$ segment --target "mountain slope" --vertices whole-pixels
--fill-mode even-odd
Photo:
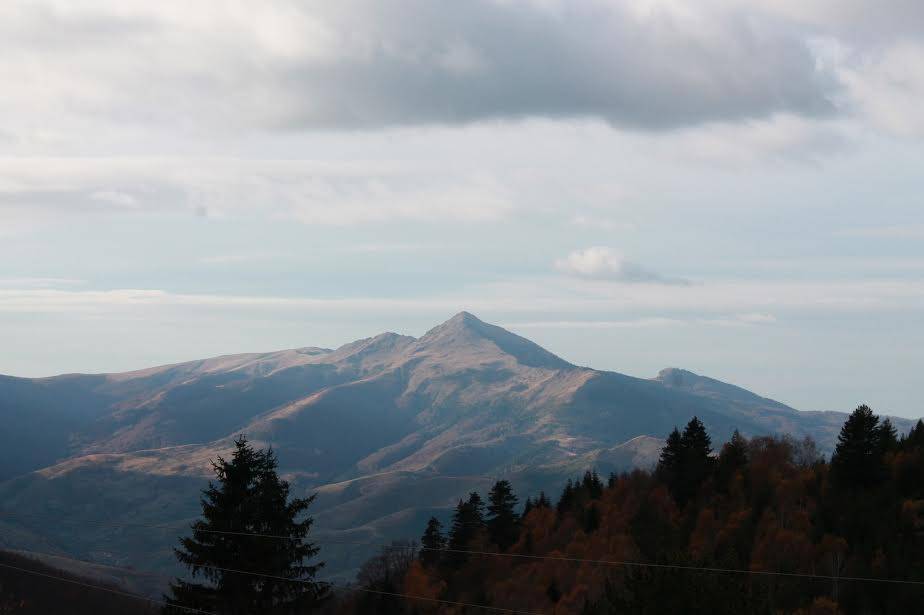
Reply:
[[[244,433],[260,445],[272,445],[296,492],[320,492],[316,507],[319,534],[375,543],[417,533],[423,517],[452,505],[461,492],[486,488],[498,475],[510,478],[521,493],[534,493],[592,465],[605,472],[654,463],[662,437],[695,414],[722,440],[737,428],[747,435],[782,432],[816,437],[824,449],[830,447],[844,417],[837,413],[804,413],[729,385],[680,370],[667,370],[650,380],[574,366],[528,340],[462,312],[417,339],[388,332],[332,350],[309,348],[259,354],[235,355],[120,374],[64,376],[34,380],[7,378],[0,380],[0,410],[16,427],[0,434],[0,449],[10,445],[15,455],[0,458],[0,500],[21,516],[0,519],[0,546],[52,551],[114,565],[144,565],[169,570],[172,545],[178,532],[145,533],[86,526],[77,536],[65,527],[48,527],[40,519],[65,516],[74,523],[103,519],[123,523],[139,519],[181,526],[197,514],[197,492],[209,478],[209,459],[227,450],[236,434]],[[349,571],[374,547],[325,548],[332,572]]]

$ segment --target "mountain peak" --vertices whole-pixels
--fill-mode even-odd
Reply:
[[[463,326],[471,326],[484,325],[485,323],[470,312],[464,311],[460,311],[444,323],[444,325]]]
[[[501,327],[484,322],[469,312],[461,311],[448,320],[430,330],[419,340],[419,344],[424,348],[444,347],[450,350],[486,343],[492,344],[503,353],[511,356],[524,366],[560,369],[573,367],[572,365],[536,344]]]

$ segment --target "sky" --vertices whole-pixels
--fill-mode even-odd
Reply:
[[[879,412],[914,417],[924,414],[919,385],[924,356],[924,5],[916,0],[699,0],[563,0],[174,2],[13,0],[0,6],[0,373],[22,376],[125,370],[222,354],[306,346],[331,347],[388,330],[418,335],[463,309],[525,336],[574,363],[650,378],[664,367],[680,367],[730,382],[805,410],[847,410],[866,402]]]

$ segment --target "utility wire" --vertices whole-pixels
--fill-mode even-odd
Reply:
[[[40,577],[51,579],[61,582],[110,593],[124,597],[145,601],[154,604],[164,606],[170,606],[191,613],[197,613],[205,615],[219,615],[212,612],[194,608],[172,605],[166,601],[154,599],[128,592],[126,592],[102,586],[57,576],[11,565],[0,562],[0,567],[9,569]]]
[[[676,564],[642,562],[627,560],[606,560],[561,556],[511,553],[442,548],[432,548],[415,545],[388,544],[321,538],[314,542],[320,546],[332,544],[377,547],[388,550],[413,550],[468,555],[502,557],[536,560],[545,560],[583,564],[684,570],[693,572],[742,574],[827,580],[879,583],[924,586],[924,581],[903,579],[825,575],[791,572],[769,571],[712,567],[704,567]],[[240,536],[250,536],[267,539],[294,540],[292,536],[216,530],[200,530],[206,533]],[[181,529],[173,526],[154,524],[131,524],[101,521],[83,521],[78,523],[92,523],[116,527],[139,527],[161,529]],[[0,516],[17,516],[1,511]]]
[[[539,613],[478,604],[427,597],[358,587],[347,584],[330,581],[313,581],[302,579],[296,579],[270,574],[205,565],[199,565],[198,568],[236,574],[303,584],[317,584],[366,593],[422,601],[481,609],[490,612],[506,613],[512,615],[543,615]],[[121,596],[140,600],[163,606],[169,606],[192,613],[197,613],[205,615],[218,615],[212,612],[190,607],[174,605],[166,601],[149,598],[140,595],[40,572],[7,564],[0,563],[0,567],[6,568],[83,587],[99,590]],[[88,564],[93,562],[78,560]]]
[[[471,603],[462,602],[405,594],[375,590],[329,581],[313,581],[302,579],[295,579],[281,576],[249,571],[233,569],[207,565],[198,565],[197,568],[219,571],[227,573],[247,575],[276,580],[306,584],[324,584],[345,589],[374,594],[404,598],[408,599],[433,602],[455,606],[462,606],[481,609],[488,611],[520,615],[543,615],[539,613]]]

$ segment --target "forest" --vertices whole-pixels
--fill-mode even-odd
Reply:
[[[737,432],[724,445],[713,445],[706,426],[696,417],[667,437],[657,467],[602,477],[592,469],[565,484],[555,499],[543,493],[520,500],[509,481],[498,480],[487,494],[471,493],[460,498],[446,526],[433,516],[422,529],[419,541],[394,542],[362,565],[355,583],[346,586],[323,580],[322,546],[309,540],[313,518],[306,513],[315,497],[292,497],[288,483],[277,476],[274,451],[255,449],[241,436],[231,459],[213,462],[216,478],[202,493],[203,514],[174,552],[192,576],[175,580],[164,600],[151,600],[65,574],[19,555],[0,552],[0,613],[80,613],[153,612],[159,602],[169,614],[196,612],[220,614],[296,613],[414,615],[496,612],[539,614],[609,615],[619,613],[752,613],[818,615],[919,612],[924,593],[924,422],[920,421],[906,434],[898,434],[891,422],[861,405],[845,421],[830,459],[825,459],[812,439],[772,436],[745,437]]]
[[[770,436],[746,438],[737,433],[715,450],[703,422],[694,417],[683,430],[675,429],[667,439],[657,467],[602,478],[591,469],[578,480],[569,481],[555,501],[543,494],[520,503],[507,480],[497,482],[486,497],[474,492],[459,500],[448,528],[432,517],[424,530],[419,545],[386,546],[360,570],[357,591],[336,601],[336,613],[484,613],[476,605],[515,612],[596,615],[623,613],[759,613],[830,614],[918,612],[924,596],[924,422],[899,437],[891,423],[861,405],[845,421],[830,461],[823,458],[812,440]]]

